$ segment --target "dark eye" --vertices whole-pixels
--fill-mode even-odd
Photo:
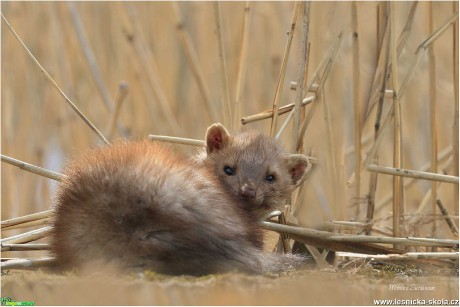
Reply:
[[[265,179],[267,182],[271,183],[275,181],[275,176],[273,175],[267,175]]]
[[[236,173],[235,172],[233,168],[229,166],[225,166],[224,168],[224,172],[229,176],[232,176]]]

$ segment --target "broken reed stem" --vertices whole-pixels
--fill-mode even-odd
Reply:
[[[375,172],[390,175],[404,177],[409,177],[417,179],[429,180],[459,184],[459,177],[447,175],[440,174],[436,174],[428,172],[417,171],[413,170],[401,169],[390,167],[380,166],[371,164],[366,168],[368,171]]]
[[[112,113],[111,119],[110,120],[107,134],[109,138],[113,137],[114,136],[116,124],[118,119],[121,107],[128,93],[128,84],[125,82],[121,82],[118,87],[117,93],[116,96],[115,109]]]
[[[393,167],[400,169],[402,166],[402,121],[400,100],[398,91],[399,87],[398,76],[397,50],[396,35],[396,3],[393,1],[390,5],[390,16],[391,24],[390,39],[391,37],[390,49],[391,61],[392,85],[394,93],[393,99],[394,113],[394,140],[393,163]],[[395,237],[400,236],[401,231],[400,227],[403,226],[404,206],[403,182],[401,176],[393,176],[393,233]]]
[[[244,125],[248,123],[249,123],[261,120],[271,118],[273,117],[273,110],[271,109],[256,114],[247,116],[242,118],[241,123]],[[287,105],[283,106],[278,109],[278,115],[281,115],[289,112],[293,110],[294,108],[295,103],[292,103]],[[306,106],[312,102],[316,99],[316,95],[312,96],[310,96],[302,100],[302,107]]]
[[[25,162],[6,156],[2,154],[1,157],[1,161],[15,166],[26,171],[54,180],[59,181],[63,179],[64,175],[45,169]]]
[[[412,246],[429,246],[450,247],[454,248],[458,246],[459,242],[458,240],[443,239],[433,239],[413,237],[385,237],[361,235],[349,235],[334,233],[301,227],[284,225],[265,221],[262,221],[258,224],[264,229],[295,236],[301,237],[307,239],[321,239],[326,241],[341,242],[356,242],[369,243],[392,244],[396,244]]]
[[[138,56],[137,59],[140,61],[141,65],[140,65],[148,79],[150,84],[150,89],[153,95],[153,100],[159,104],[163,113],[173,132],[173,133],[178,134],[178,128],[180,126],[171,108],[172,104],[168,100],[163,90],[158,74],[158,67],[155,56],[152,53],[151,49],[146,42],[143,27],[139,24],[139,20],[137,10],[132,3],[125,2],[124,4],[129,18],[130,28],[132,29],[131,38],[129,40]],[[119,10],[123,12],[126,10]]]
[[[344,252],[338,252],[337,255],[338,256],[356,258],[362,258],[368,260],[383,260],[387,261],[396,260],[396,261],[400,260],[404,260],[431,259],[450,259],[455,260],[459,258],[459,252],[410,252],[403,254],[374,255]]]
[[[177,137],[166,136],[154,135],[150,135],[148,136],[149,140],[156,141],[173,143],[187,145],[197,146],[201,147],[205,147],[206,146],[206,142],[201,140]]]
[[[10,227],[15,225],[29,222],[48,218],[52,216],[54,211],[52,210],[47,210],[45,211],[44,211],[27,215],[2,221],[1,222],[1,229],[3,229],[6,227]]]
[[[50,257],[45,257],[47,258],[29,259],[16,259],[12,260],[4,261],[1,262],[0,266],[2,270],[9,269],[30,269],[42,267],[46,267],[55,266],[55,259]]]
[[[358,27],[357,4],[356,2],[351,2],[351,7],[353,39],[352,61],[353,65],[353,79],[354,123],[354,134],[355,156],[355,185],[354,202],[356,209],[355,218],[359,218],[360,208],[360,199],[361,169],[361,108],[360,85],[359,44]]]
[[[56,82],[38,61],[28,48],[15,31],[1,11],[1,15],[4,21],[7,25],[9,29],[16,39],[25,50],[30,57],[43,73],[48,81],[54,86],[69,105],[78,115],[96,134],[104,143],[109,144],[108,140],[101,133],[91,122],[78,108],[66,95],[60,88]]]
[[[248,50],[248,45],[250,30],[250,22],[252,14],[250,1],[246,1],[245,4],[244,13],[243,32],[239,57],[238,72],[236,84],[235,103],[235,119],[241,118],[242,114],[242,98],[246,77],[247,68]]]
[[[454,106],[452,132],[452,143],[453,167],[453,175],[459,177],[459,85],[459,49],[458,45],[459,27],[459,22],[456,18],[453,27],[453,74]],[[455,185],[453,188],[454,198],[453,196],[455,206],[454,207],[454,214],[457,215],[459,214],[458,208],[459,200],[459,186]],[[458,14],[458,2],[454,0],[453,5],[453,12]]]
[[[438,148],[437,143],[437,124],[436,120],[437,116],[436,99],[437,99],[436,90],[436,63],[433,49],[434,47],[434,43],[427,48],[428,60],[429,103],[430,117],[430,153],[431,161],[430,172],[434,173],[438,173],[437,156],[437,152]],[[427,15],[427,30],[428,34],[433,33],[433,5],[432,1],[426,1]],[[437,200],[437,182],[431,182],[431,210],[433,214],[436,214]],[[432,236],[434,236],[437,227],[436,219],[432,219]]]
[[[28,251],[45,250],[49,250],[50,248],[49,244],[45,243],[36,243],[34,244],[1,244],[1,250],[2,252],[9,251]]]
[[[90,70],[103,101],[106,107],[109,112],[113,112],[114,107],[114,103],[110,95],[105,83],[93,52],[88,40],[78,12],[73,2],[69,1],[68,0],[67,5],[71,15],[71,19],[81,47],[85,57],[88,63]]]
[[[2,231],[24,228],[28,227],[37,226],[47,225],[50,223],[51,219],[47,218],[42,218],[44,219],[38,219],[33,221],[27,222],[22,223],[10,226],[6,226],[4,228],[2,224]]]
[[[459,232],[458,229],[453,221],[449,216],[449,214],[447,210],[442,203],[442,201],[438,199],[436,202],[437,205],[442,214],[445,218],[445,220],[449,227],[453,235],[458,237]]]
[[[303,9],[304,7],[302,22],[301,49],[300,54],[301,54],[298,74],[296,94],[296,99],[293,111],[292,147],[290,152],[294,153],[299,152],[298,142],[299,138],[299,133],[301,121],[301,106],[303,99],[303,92],[306,69],[309,35],[310,10],[311,6],[311,1],[303,2]]]
[[[233,113],[233,109],[231,103],[229,86],[228,73],[225,50],[223,33],[222,26],[222,18],[220,6],[222,4],[217,0],[214,4],[215,21],[217,41],[218,47],[218,53],[220,68],[220,77],[221,99],[224,106],[225,113],[223,115],[224,125],[229,125],[232,130],[236,124],[236,120]]]
[[[17,244],[22,243],[26,243],[34,241],[42,238],[46,236],[51,232],[52,226],[48,226],[41,228],[14,236],[5,238],[0,240],[1,243]]]
[[[293,13],[292,13],[290,30],[287,33],[288,37],[287,38],[287,42],[285,48],[281,67],[274,99],[272,107],[272,115],[273,113],[271,125],[270,136],[275,136],[277,124],[278,114],[277,110],[278,110],[279,101],[281,96],[284,84],[285,77],[287,65],[288,60],[296,23],[297,16],[300,10],[302,3],[301,1],[296,1],[294,5]]]
[[[186,28],[184,22],[180,8],[178,2],[172,0],[171,4],[173,9],[175,20],[177,30],[179,35],[179,39],[185,55],[187,62],[190,67],[193,76],[197,84],[204,101],[204,105],[213,123],[214,122],[218,122],[219,117],[215,106],[212,102],[209,88],[206,81],[202,68],[202,66],[199,62],[197,53],[192,41],[191,37]]]

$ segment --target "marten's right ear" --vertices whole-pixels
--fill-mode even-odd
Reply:
[[[207,128],[206,134],[205,138],[206,142],[206,147],[207,153],[211,153],[217,151],[219,151],[225,148],[229,145],[231,140],[231,136],[224,126],[220,123],[216,123]]]

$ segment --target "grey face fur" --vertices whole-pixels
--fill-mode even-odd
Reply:
[[[308,171],[310,166],[306,156],[298,154],[289,154],[276,142],[271,138],[253,131],[242,132],[232,136],[221,124],[214,124],[208,128],[206,135],[207,156],[205,160],[224,186],[243,203],[246,210],[253,212],[260,217],[273,209],[282,207],[292,191],[302,180]]]

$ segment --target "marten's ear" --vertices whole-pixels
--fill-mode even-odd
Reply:
[[[231,140],[231,136],[224,126],[220,123],[216,123],[207,128],[206,134],[205,138],[206,142],[206,147],[207,153],[211,153],[217,151],[219,151],[225,148],[229,145]]]
[[[299,185],[303,180],[311,168],[311,164],[306,156],[301,154],[292,154],[288,156],[287,161],[287,165],[289,173],[291,176],[294,187],[295,186]]]

